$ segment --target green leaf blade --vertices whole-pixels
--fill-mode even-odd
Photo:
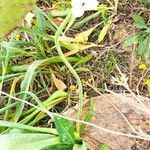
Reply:
[[[134,15],[133,17],[135,26],[137,27],[135,28],[142,29],[146,29],[147,27],[143,18],[139,15]]]
[[[73,145],[75,143],[75,139],[74,128],[72,124],[69,120],[54,116],[54,120],[58,134],[59,134],[60,138],[63,142],[64,143],[69,145]]]
[[[98,150],[110,150],[110,149],[109,145],[105,144],[101,144],[98,146]]]
[[[138,43],[140,38],[140,34],[135,34],[137,35],[132,35],[127,37],[124,43],[124,46],[127,47],[132,46],[130,45],[137,44]]]
[[[141,55],[143,54],[146,58],[150,57],[150,40],[147,36],[147,38],[140,42],[140,43],[137,49],[137,53]]]

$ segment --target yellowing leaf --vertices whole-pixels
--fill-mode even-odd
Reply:
[[[105,37],[108,31],[111,26],[112,22],[111,18],[105,26],[104,26],[99,35],[98,40],[99,44],[102,40],[103,42],[103,40]]]
[[[65,36],[61,36],[59,39],[60,42],[77,42],[75,38]]]
[[[21,76],[14,78],[14,79],[12,83],[10,91],[10,95],[14,93],[15,92],[15,88],[17,83],[22,77],[23,76]]]
[[[77,43],[73,43],[70,45],[72,45],[71,49],[72,47],[72,50],[64,54],[66,57],[67,57],[71,55],[75,54],[82,51],[92,47],[96,47],[98,45],[94,44],[86,44],[88,45]]]
[[[64,91],[67,87],[61,80],[57,79],[55,75],[52,73],[52,79],[57,89],[60,90]]]
[[[90,35],[92,33],[96,26],[94,27],[89,29],[78,34],[75,38],[77,41],[77,42],[86,43],[87,42]]]

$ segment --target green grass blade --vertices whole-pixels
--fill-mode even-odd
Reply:
[[[57,129],[51,128],[46,128],[34,127],[30,126],[17,123],[15,123],[7,121],[0,121],[0,127],[4,127],[15,128],[26,130],[30,131],[31,132],[37,132],[46,133],[53,134],[57,135],[58,134],[56,130]]]

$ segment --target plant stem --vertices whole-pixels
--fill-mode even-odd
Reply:
[[[81,117],[82,113],[83,93],[82,84],[80,78],[76,72],[66,58],[63,53],[60,46],[59,41],[59,37],[63,30],[69,22],[70,21],[72,16],[72,12],[70,12],[65,19],[56,32],[54,39],[56,47],[57,50],[60,57],[64,63],[68,68],[74,77],[76,79],[79,90],[79,108],[77,120],[79,120]],[[78,134],[80,135],[80,125],[77,121],[76,125],[76,129]]]

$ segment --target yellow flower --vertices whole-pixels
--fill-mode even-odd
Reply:
[[[139,65],[139,69],[143,70],[143,71],[147,70],[147,68],[146,64],[143,63]]]
[[[87,96],[87,92],[84,92],[83,95],[84,98],[88,97]]]
[[[85,79],[81,79],[82,84],[85,84],[86,83]]]
[[[16,40],[20,40],[21,39],[21,35],[20,34],[16,34],[15,38]]]
[[[128,81],[128,77],[124,74],[123,73],[121,77],[112,77],[112,83],[114,84],[126,86],[126,85]]]
[[[74,91],[78,88],[74,85],[72,85],[68,88],[72,91]]]
[[[145,79],[144,81],[144,85],[148,85],[146,86],[150,87],[150,79]]]
[[[39,23],[38,19],[34,18],[33,17],[32,22],[36,27],[37,25],[38,27]]]
[[[120,77],[119,82],[122,86],[123,85],[127,83],[128,79],[128,76],[127,78],[125,74],[124,74]]]

